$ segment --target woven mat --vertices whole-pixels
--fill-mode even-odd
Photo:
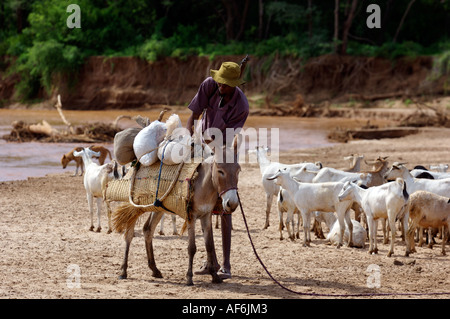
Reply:
[[[184,163],[178,176],[179,165],[162,165],[161,175],[158,193],[158,200],[162,197],[170,187],[173,181],[177,180],[172,190],[162,202],[163,206],[169,210],[175,213],[184,219],[188,219],[188,207],[191,195],[190,189],[191,181],[195,180],[197,168],[201,163]],[[134,186],[131,192],[133,202],[138,205],[149,205],[151,206],[143,209],[146,211],[167,211],[160,207],[156,207],[152,205],[155,201],[158,179],[160,168],[160,161],[148,167],[141,166],[137,171],[134,180]],[[119,180],[113,180],[108,183],[106,190],[106,200],[110,201],[129,202],[131,181],[135,167],[129,170],[126,176]]]

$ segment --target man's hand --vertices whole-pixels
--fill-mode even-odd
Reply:
[[[194,127],[194,121],[198,120],[201,114],[195,114],[193,111],[190,117],[189,117],[187,121],[186,128],[190,133],[191,137],[193,134],[193,129],[194,131],[193,125]]]

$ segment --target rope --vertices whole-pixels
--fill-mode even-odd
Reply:
[[[450,295],[450,292],[442,292],[420,293],[378,293],[342,294],[311,293],[295,291],[285,286],[273,277],[259,256],[257,252],[254,244],[251,237],[249,229],[244,212],[238,191],[237,193],[238,200],[244,222],[248,236],[250,242],[255,255],[257,259],[268,275],[275,283],[283,289],[289,292],[299,295],[305,296],[326,297],[360,297],[383,296],[429,296],[446,295]]]

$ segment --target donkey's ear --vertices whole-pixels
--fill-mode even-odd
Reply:
[[[242,135],[240,134],[236,134],[233,141],[233,148],[235,152],[236,155],[238,149],[239,149],[242,142]]]

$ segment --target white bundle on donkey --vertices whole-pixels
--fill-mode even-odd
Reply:
[[[142,129],[136,136],[133,143],[133,148],[136,156],[140,163],[145,166],[149,166],[155,163],[158,159],[157,154],[157,150],[158,146],[164,139],[167,131],[166,124],[156,120],[154,121],[148,126]]]
[[[154,121],[148,126],[141,130],[136,136],[133,143],[134,152],[140,163],[144,166],[150,166],[160,160],[167,165],[173,165],[188,161],[191,156],[190,146],[191,144],[191,137],[187,129],[183,128],[179,116],[176,114],[172,114],[165,123],[158,121]]]
[[[178,115],[172,114],[166,122],[166,136],[164,140],[159,144],[158,153],[157,152],[158,157],[164,164],[169,165],[173,165],[178,164],[189,161],[191,157],[191,141],[192,139],[189,132],[186,128],[183,128],[180,119]]]

